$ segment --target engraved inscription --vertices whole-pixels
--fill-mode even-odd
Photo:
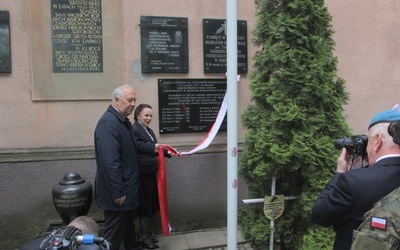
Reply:
[[[102,27],[101,0],[82,1],[78,0],[51,0],[52,39],[53,49],[53,72],[57,73],[80,72],[103,72]]]
[[[226,79],[159,79],[159,108],[160,134],[173,133],[204,132],[209,130],[215,121],[222,102],[226,92]],[[226,119],[219,130],[226,131]]]
[[[80,207],[84,205],[88,202],[88,198],[83,196],[81,197],[76,194],[62,194],[61,197],[57,198],[54,199],[55,205],[56,207],[61,208],[75,208]]]
[[[11,73],[11,50],[10,31],[10,22],[9,11],[0,11],[0,73]]]
[[[227,60],[226,27],[226,20],[218,19],[203,19],[203,29],[204,71],[206,73],[226,73]],[[238,21],[237,27],[238,29],[237,33],[238,45],[237,43],[238,51],[237,55],[238,59],[238,73],[247,73],[247,21]]]
[[[141,46],[142,68],[142,72],[151,72],[155,73],[160,72],[188,72],[188,35],[187,18],[167,17],[141,16]]]

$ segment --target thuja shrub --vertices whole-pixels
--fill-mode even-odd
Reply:
[[[257,14],[256,24],[252,31],[253,42],[258,49],[253,59],[254,69],[250,76],[251,103],[247,106],[241,118],[246,131],[244,146],[240,156],[240,173],[247,181],[249,185],[248,191],[250,198],[259,198],[271,194],[271,178],[276,177],[276,193],[299,198],[284,202],[285,209],[281,217],[275,220],[274,232],[276,243],[287,249],[300,249],[304,246],[319,246],[311,249],[327,249],[331,248],[333,234],[331,229],[324,229],[313,224],[311,218],[311,209],[319,193],[334,173],[337,158],[340,152],[333,145],[337,138],[351,135],[350,130],[345,121],[343,106],[350,96],[345,89],[345,81],[338,76],[337,59],[333,54],[334,46],[331,17],[323,1],[303,0],[278,1],[272,0],[256,0]],[[252,204],[239,210],[239,222],[244,236],[256,249],[266,249],[271,231],[270,222],[264,215],[262,203],[258,205]]]

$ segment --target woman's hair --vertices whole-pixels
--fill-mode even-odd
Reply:
[[[387,131],[388,129],[388,134],[393,137],[393,136],[395,132],[395,127],[397,123],[397,121],[395,122],[391,122],[389,125]]]
[[[139,104],[141,105],[137,106],[134,112],[134,120],[137,121],[137,116],[146,108],[152,109],[152,107],[148,104]]]
[[[400,125],[399,121],[395,121],[390,123],[387,129],[388,134],[391,136],[392,136],[394,143],[400,145]]]

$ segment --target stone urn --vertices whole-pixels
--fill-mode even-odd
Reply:
[[[65,225],[69,224],[73,219],[79,216],[86,215],[88,214],[91,205],[93,194],[93,189],[92,184],[86,181],[76,172],[69,172],[71,173],[66,173],[62,179],[53,187],[52,192],[53,203],[57,212],[60,216],[62,220]]]

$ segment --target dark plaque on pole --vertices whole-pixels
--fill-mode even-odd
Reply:
[[[226,34],[227,30],[226,19],[203,19],[203,27],[204,73],[224,73],[227,71]],[[247,21],[238,20],[237,24],[238,50],[238,73],[247,73],[248,69],[247,36]]]
[[[216,120],[219,111],[226,92],[226,79],[158,79],[158,86],[159,112],[159,128],[160,134],[181,133],[208,132]],[[225,116],[219,131],[226,131],[227,127],[226,116]]]
[[[11,73],[11,54],[10,35],[10,26],[9,11],[0,11],[0,73]]]
[[[102,34],[101,0],[80,1],[74,0],[51,0],[51,18],[52,36],[53,58],[53,73],[82,73],[103,72],[103,57]]]
[[[188,60],[188,18],[178,17],[141,16],[140,24],[141,30],[141,57],[142,73],[186,73],[189,71]]]

